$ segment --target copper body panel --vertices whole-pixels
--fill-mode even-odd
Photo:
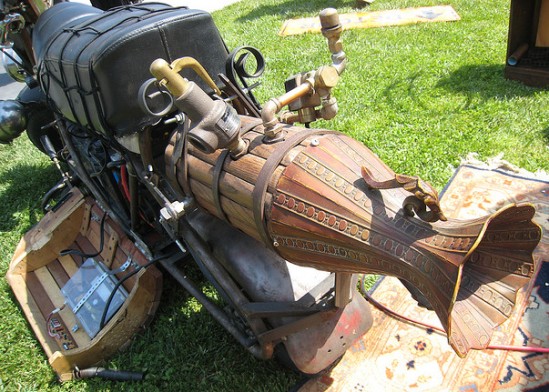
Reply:
[[[251,127],[256,119],[241,117],[243,127],[253,128],[243,136],[250,144],[248,154],[237,160],[220,151],[206,155],[190,147],[187,153],[187,173],[181,159],[176,168],[176,176],[183,189],[190,189],[198,204],[206,210],[273,248],[283,258],[293,263],[328,271],[359,273],[375,273],[396,276],[413,284],[426,296],[447,332],[450,344],[461,357],[469,350],[487,348],[494,328],[511,316],[518,290],[528,282],[534,272],[532,253],[541,237],[541,228],[531,221],[535,211],[532,205],[510,205],[489,216],[465,221],[449,219],[444,222],[429,223],[406,214],[401,204],[411,193],[402,189],[369,189],[360,172],[364,166],[375,179],[389,179],[396,175],[372,151],[348,136],[329,130],[312,130],[291,126],[285,126],[286,137],[282,142],[264,144],[262,125]]]

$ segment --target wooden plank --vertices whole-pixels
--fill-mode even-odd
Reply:
[[[223,217],[218,216],[217,211],[214,205],[211,189],[203,184],[195,180],[190,179],[189,183],[194,196],[197,200],[199,205],[213,215],[219,217],[217,218],[223,219]]]
[[[71,277],[75,274],[79,267],[74,258],[70,255],[65,255],[67,256],[59,256],[58,260],[61,265],[64,269],[69,277]]]
[[[35,301],[41,313],[43,319],[46,320],[50,314],[56,307],[48,297],[34,271],[27,273],[26,279],[27,285],[31,294]]]
[[[74,249],[79,249],[82,253],[87,254],[93,254],[97,253],[97,250],[89,240],[89,239],[79,234],[76,238],[75,242],[71,248]],[[100,256],[100,255],[95,257],[97,261],[98,260],[102,260]]]
[[[103,234],[101,234],[101,224],[93,220],[85,237],[88,239],[95,249],[94,253],[95,253],[101,250],[101,258],[106,266],[110,268],[119,243],[120,242],[118,233],[106,222],[110,220],[107,218],[103,227]],[[103,240],[103,245],[101,248],[101,240]]]
[[[260,171],[255,172],[248,167],[248,169],[240,170],[240,175],[235,175],[236,170],[222,172],[219,179],[219,187],[220,193],[237,203],[251,209],[253,205],[252,193]],[[210,194],[212,189],[213,177],[213,166],[206,162],[194,156],[190,155],[187,157],[189,165],[189,178],[196,180],[210,188]],[[269,182],[269,189],[275,189],[279,178],[283,174],[284,167],[279,165],[275,170]],[[242,165],[241,169],[244,169],[247,161],[243,157]],[[179,181],[183,182],[182,173],[178,173]]]
[[[58,307],[50,300],[50,299],[46,291],[34,270],[26,275],[26,283],[30,293],[36,304],[42,316],[40,326],[45,335],[46,335],[56,342],[57,349],[54,345],[49,347],[51,353],[60,349],[72,349],[76,348],[76,342],[63,320],[60,321],[63,332],[61,337],[51,337],[48,333],[48,328],[47,321],[52,311]],[[34,314],[34,320],[39,319],[38,314]],[[36,333],[36,328],[33,324],[33,328]]]
[[[52,302],[56,308],[61,308],[66,300],[47,268],[40,268],[35,271],[35,274],[41,285],[45,294]],[[75,315],[68,304],[58,314],[61,318],[65,326],[72,327],[79,324]],[[90,339],[89,337],[82,327],[75,332],[71,332],[67,329],[66,333],[71,335],[78,347],[84,347],[89,343]]]
[[[50,357],[54,352],[58,350],[58,343],[47,333],[46,322],[39,306],[34,299],[29,286],[33,280],[26,280],[22,275],[14,274],[8,274],[8,279],[16,297],[24,312],[26,317],[38,340],[44,349],[47,357]]]
[[[222,196],[221,196],[220,200],[222,209],[226,215],[231,221],[233,217],[238,217],[240,221],[246,222],[249,226],[253,228],[255,227],[255,223],[253,215],[253,211],[251,209],[234,202],[231,200]]]
[[[56,259],[50,263],[46,266],[48,270],[54,279],[58,287],[63,287],[67,283],[70,278],[69,274],[67,272],[64,268],[60,261]]]

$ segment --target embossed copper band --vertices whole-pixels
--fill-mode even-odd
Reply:
[[[252,195],[253,203],[253,211],[254,219],[258,232],[266,245],[272,245],[267,230],[266,223],[264,217],[264,207],[267,188],[270,180],[274,172],[289,151],[306,139],[311,136],[320,134],[324,135],[338,133],[335,131],[324,130],[318,129],[313,129],[300,132],[293,135],[281,143],[280,147],[276,149],[269,157],[259,173]]]

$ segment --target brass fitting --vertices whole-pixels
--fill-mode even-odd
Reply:
[[[343,47],[341,36],[343,29],[336,9],[332,8],[326,8],[320,12],[321,31],[323,35],[328,41],[329,50],[332,54],[332,62],[334,67],[338,70],[338,74],[341,75],[345,69],[347,60]]]
[[[323,66],[316,71],[314,76],[315,80],[315,89],[323,89],[330,90],[336,86],[339,80],[339,74],[337,70],[334,66]]]
[[[175,106],[189,117],[193,125],[187,136],[190,143],[205,153],[213,153],[216,149],[228,148],[235,158],[241,156],[247,149],[247,145],[240,135],[240,118],[235,110],[225,102],[221,100],[214,100],[195,83],[183,78],[178,72],[187,66],[193,68],[216,92],[220,91],[202,66],[194,59],[186,57],[178,59],[169,64],[164,59],[157,59],[150,65],[150,72],[158,81],[163,86],[175,97]]]
[[[276,115],[279,113],[282,108],[300,97],[314,91],[314,81],[306,80],[305,82],[288,92],[277,98],[272,98],[264,104],[261,112],[261,116],[265,130],[266,141],[274,141],[279,139],[278,134],[282,128]]]
[[[191,57],[185,57],[174,60],[170,65],[164,59],[157,59],[151,64],[150,71],[153,76],[159,81],[160,85],[165,86],[172,94],[176,98],[184,94],[188,87],[188,81],[178,73],[184,69],[190,68],[203,80],[208,84],[208,85],[216,94],[221,95],[221,92],[213,80],[201,64],[195,59]]]
[[[170,93],[176,98],[180,97],[186,92],[189,87],[189,83],[187,79],[183,78],[179,73],[172,69],[169,63],[162,59],[157,59],[151,64],[150,68],[150,72],[159,82],[159,84],[167,88]]]
[[[331,91],[338,83],[341,73],[345,70],[346,62],[346,56],[342,48],[341,34],[343,30],[337,11],[333,8],[328,8],[319,13],[322,29],[322,34],[327,38],[329,49],[332,54],[332,64],[320,67],[315,71],[299,74],[288,80],[298,84],[286,93],[278,98],[271,98],[263,107],[261,114],[265,131],[265,142],[274,142],[282,139],[280,132],[282,127],[277,116],[284,106],[289,105],[291,110],[298,113],[285,113],[281,116],[283,121],[292,123],[297,121],[309,123],[318,118],[331,119],[337,114],[337,102],[331,95]],[[319,104],[323,106],[318,110],[313,109]]]

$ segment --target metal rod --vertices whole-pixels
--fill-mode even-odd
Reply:
[[[130,199],[130,212],[131,226],[132,230],[137,230],[139,221],[138,202],[138,183],[136,173],[132,163],[127,162],[126,167],[128,174],[129,187]]]
[[[214,318],[218,322],[242,345],[256,357],[260,359],[265,359],[261,347],[248,336],[243,333],[233,325],[230,318],[216,305],[210,301],[182,271],[176,266],[174,261],[161,260],[160,263],[176,280],[179,284],[200,302],[204,307]]]
[[[195,261],[200,262],[216,280],[212,283],[218,283],[225,294],[240,313],[243,314],[240,308],[243,305],[251,301],[243,295],[240,287],[228,276],[228,272],[222,267],[219,264],[208,250],[189,223],[184,219],[180,219],[180,234],[183,240],[186,244]],[[258,319],[246,319],[254,334],[258,335],[264,332],[268,329],[262,320]],[[272,357],[274,347],[268,343],[267,345],[261,345],[261,354],[259,358],[268,359]]]

